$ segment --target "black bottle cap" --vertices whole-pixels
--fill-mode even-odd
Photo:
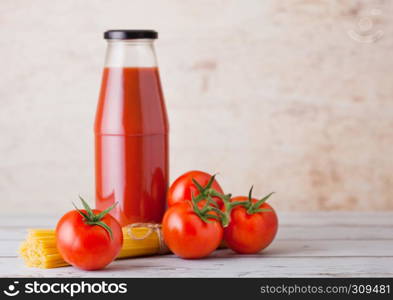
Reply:
[[[158,34],[156,31],[152,30],[109,30],[105,32],[104,33],[104,39],[121,39],[119,40],[128,39],[156,39],[158,38]]]

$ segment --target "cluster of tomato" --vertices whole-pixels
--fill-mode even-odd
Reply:
[[[168,208],[163,219],[162,228],[165,242],[172,252],[183,258],[203,258],[219,247],[224,240],[228,247],[239,253],[256,253],[269,245],[274,238],[277,231],[278,222],[276,214],[271,206],[265,202],[271,194],[259,200],[252,198],[251,190],[248,197],[233,197],[229,194],[225,194],[220,186],[213,176],[201,171],[190,171],[179,177],[170,187],[167,195]],[[76,267],[87,270],[95,270],[103,268],[115,259],[120,252],[123,242],[122,228],[116,219],[108,213],[116,204],[103,211],[93,209],[81,198],[84,209],[81,210],[77,208],[65,214],[59,221],[56,228],[57,247],[64,260]]]
[[[168,191],[168,209],[164,216],[162,225],[165,242],[172,252],[183,258],[201,258],[207,256],[224,242],[230,248],[238,253],[247,254],[257,253],[268,246],[273,240],[277,232],[278,224],[278,219],[274,209],[265,201],[272,195],[270,194],[259,200],[252,198],[252,187],[248,196],[233,197],[229,194],[225,194],[215,178],[207,173],[200,171],[190,171],[177,178]]]

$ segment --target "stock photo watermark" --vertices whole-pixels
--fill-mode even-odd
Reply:
[[[384,35],[384,32],[380,25],[382,17],[383,17],[383,13],[382,9],[378,8],[370,8],[362,11],[357,18],[355,23],[352,28],[348,29],[347,32],[348,36],[353,40],[360,43],[364,43],[368,44],[375,43],[381,39]]]

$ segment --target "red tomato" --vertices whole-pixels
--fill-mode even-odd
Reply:
[[[182,258],[190,259],[201,258],[207,256],[218,247],[223,237],[223,229],[219,221],[210,218],[210,222],[206,222],[200,218],[194,210],[190,201],[175,204],[168,209],[164,216],[162,226],[164,239],[166,244],[171,251]]]
[[[74,210],[65,214],[59,221],[56,228],[57,248],[64,260],[70,264],[81,269],[88,270],[95,270],[103,268],[116,258],[121,249],[123,241],[122,229],[116,219],[109,214],[102,217],[99,221],[105,224],[111,229],[112,237],[106,229],[98,225],[90,225],[85,222],[85,218],[80,213],[88,214],[87,210]],[[99,214],[101,210],[91,210],[95,215]]]
[[[192,195],[196,196],[199,195],[199,191],[193,182],[192,179],[196,180],[202,187],[206,186],[212,176],[209,174],[201,171],[193,170],[185,173],[179,177],[173,182],[168,191],[167,198],[168,206],[170,207],[180,202],[191,201]],[[215,179],[212,184],[211,188],[222,194],[223,190]],[[221,208],[222,205],[222,200],[217,197],[212,198],[218,203]]]
[[[248,214],[246,208],[242,206],[237,206],[232,209],[230,223],[224,230],[224,239],[229,248],[239,253],[248,254],[256,253],[267,247],[273,240],[277,232],[278,226],[278,219],[276,214],[272,207],[267,203],[265,202],[258,208],[263,209],[270,209],[270,211],[259,212],[252,214]],[[231,199],[231,202],[238,201],[248,201],[248,197],[239,196]],[[257,199],[252,199],[252,203],[256,203]]]

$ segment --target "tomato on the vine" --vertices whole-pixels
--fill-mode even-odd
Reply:
[[[228,247],[239,253],[248,254],[256,253],[267,247],[273,240],[277,232],[278,226],[278,219],[274,210],[269,204],[265,202],[270,196],[271,194],[260,200],[251,197],[251,190],[249,197],[241,196],[231,198],[231,204],[235,205],[232,209],[230,215],[230,223],[224,230],[224,239]],[[244,205],[236,205],[236,203],[240,203],[244,203]]]
[[[196,182],[202,187],[206,187],[211,179],[213,179],[209,188],[213,189],[219,193],[224,193],[221,187],[214,177],[207,173],[202,171],[195,170],[187,172],[180,176],[173,182],[168,191],[167,198],[168,208],[180,202],[188,201],[192,201],[192,196],[197,197],[200,193],[200,191],[195,183]],[[212,197],[217,203],[221,208],[222,204],[222,200],[218,197]]]
[[[114,206],[102,211],[90,208],[86,202],[81,198],[83,204],[86,209],[82,210],[77,209],[68,212],[58,222],[56,228],[56,238],[57,248],[64,260],[70,264],[81,269],[88,270],[95,270],[103,268],[116,258],[121,249],[123,241],[123,236],[122,229],[117,220],[108,213]]]
[[[216,217],[218,216],[213,212],[209,212],[203,213],[196,203],[194,204],[190,201],[184,201],[171,206],[166,212],[163,219],[162,227],[165,243],[171,251],[180,257],[190,259],[201,258],[207,256],[218,247],[223,237],[223,229],[219,220]]]
[[[167,199],[169,208],[164,216],[162,227],[165,241],[172,252],[183,258],[198,258],[206,256],[218,247],[223,236],[227,246],[239,253],[256,253],[267,247],[273,240],[277,232],[278,224],[278,218],[273,208],[265,202],[270,197],[272,193],[260,200],[252,198],[252,187],[248,197],[231,197],[231,194],[224,194],[220,186],[215,179],[215,175],[211,176],[207,173],[199,171],[190,171],[177,178],[168,191]]]

